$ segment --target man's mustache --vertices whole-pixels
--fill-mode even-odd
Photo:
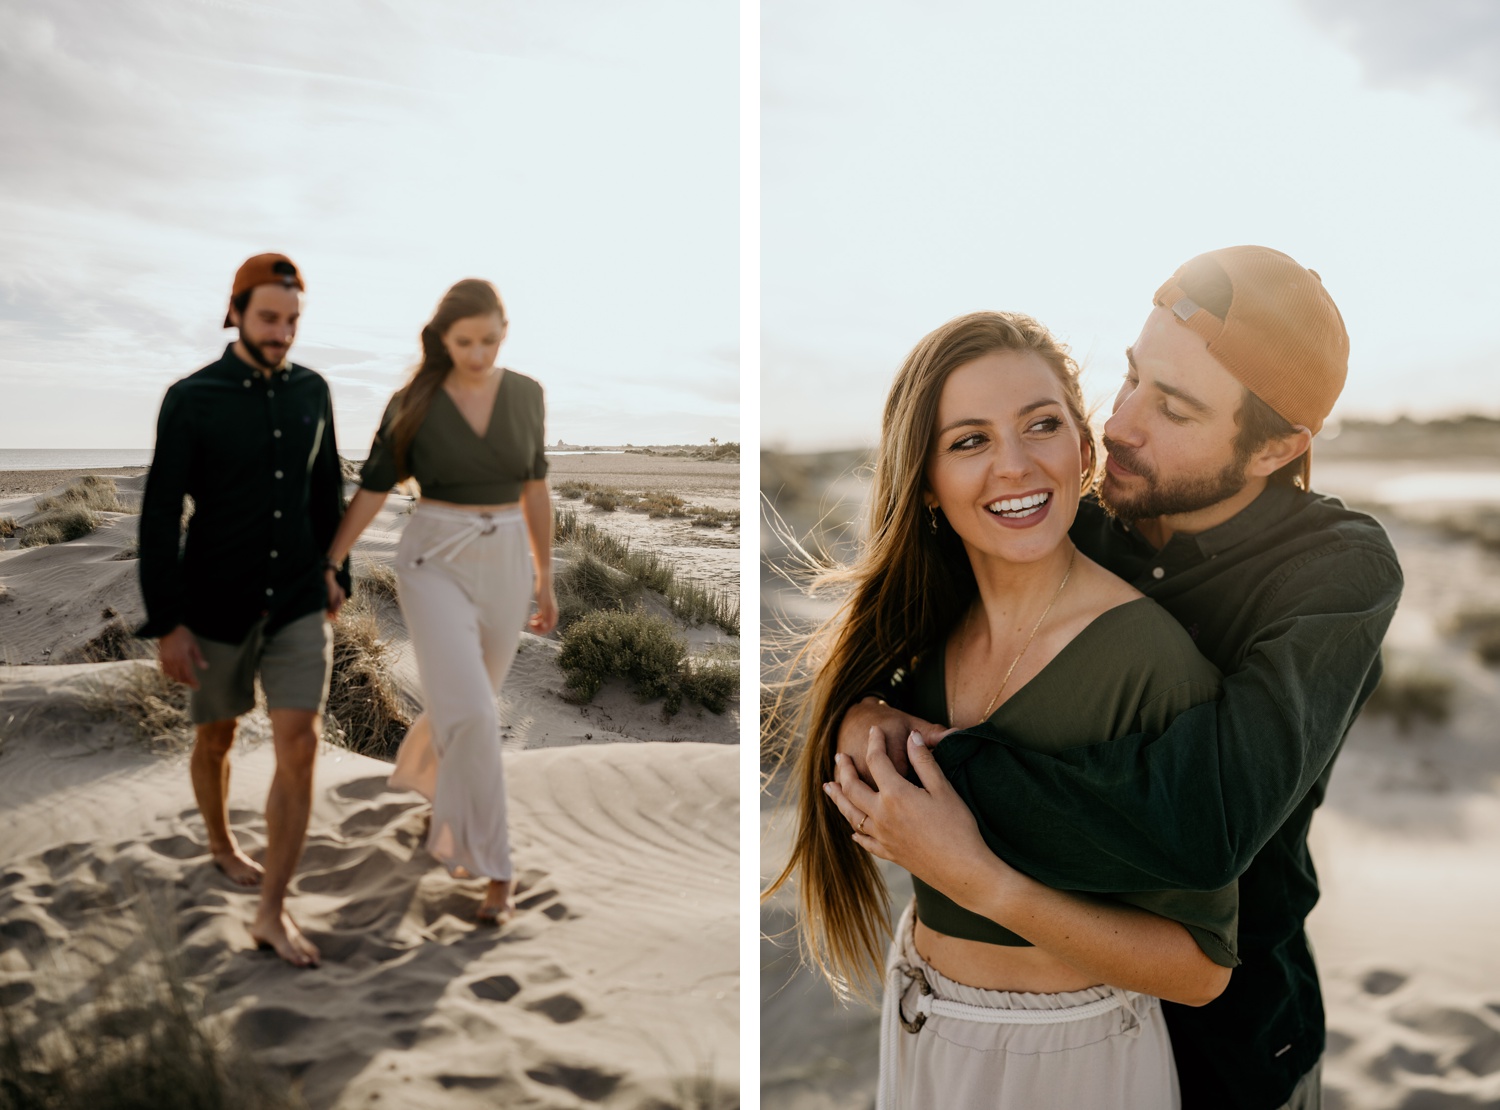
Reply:
[[[1137,453],[1132,449],[1119,444],[1104,435],[1102,442],[1108,455],[1119,465],[1137,475],[1149,479],[1154,477],[1149,468],[1140,462]]]

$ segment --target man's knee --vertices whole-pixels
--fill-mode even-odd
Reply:
[[[236,733],[237,722],[234,718],[197,725],[195,731],[195,748],[215,757],[222,758],[231,749]]]
[[[291,710],[273,710],[271,715],[278,768],[294,774],[310,776],[315,759],[321,733],[319,716],[316,712]]]

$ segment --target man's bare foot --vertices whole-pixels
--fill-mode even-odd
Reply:
[[[478,921],[485,923],[502,924],[513,918],[515,910],[510,901],[512,885],[511,880],[490,880],[484,901],[477,913]]]
[[[236,846],[220,851],[214,851],[212,855],[215,866],[231,880],[238,885],[246,887],[258,886],[262,880],[264,872],[261,866],[242,852]]]
[[[260,948],[271,948],[285,961],[297,967],[318,967],[319,955],[317,948],[304,936],[286,911],[282,910],[277,918],[268,919],[258,916],[248,931]]]

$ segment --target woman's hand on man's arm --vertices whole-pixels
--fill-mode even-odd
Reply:
[[[869,771],[867,756],[872,731],[879,734],[884,752],[898,774],[904,776],[910,772],[911,766],[907,752],[908,738],[913,732],[920,734],[929,746],[936,744],[948,731],[941,726],[894,708],[881,698],[871,695],[849,707],[839,725],[837,751],[851,759],[860,778],[872,786],[874,782]]]

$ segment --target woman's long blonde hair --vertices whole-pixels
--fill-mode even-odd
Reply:
[[[872,857],[853,842],[847,823],[824,793],[822,783],[833,780],[838,726],[844,712],[865,692],[880,687],[897,667],[910,667],[918,655],[937,646],[972,602],[978,586],[960,538],[940,515],[935,532],[922,499],[941,391],[950,373],[969,362],[994,351],[1033,352],[1045,360],[1063,386],[1066,404],[1089,450],[1081,486],[1092,485],[1095,455],[1076,364],[1067,351],[1036,319],[1018,313],[980,312],[958,317],[927,335],[909,354],[897,374],[885,404],[871,494],[868,532],[852,565],[821,573],[816,585],[841,587],[848,592],[838,612],[801,646],[768,711],[765,732],[775,768],[791,761],[796,810],[795,837],[789,861],[764,893],[767,898],[796,876],[800,935],[805,956],[840,995],[870,996],[889,931],[889,897]]]

